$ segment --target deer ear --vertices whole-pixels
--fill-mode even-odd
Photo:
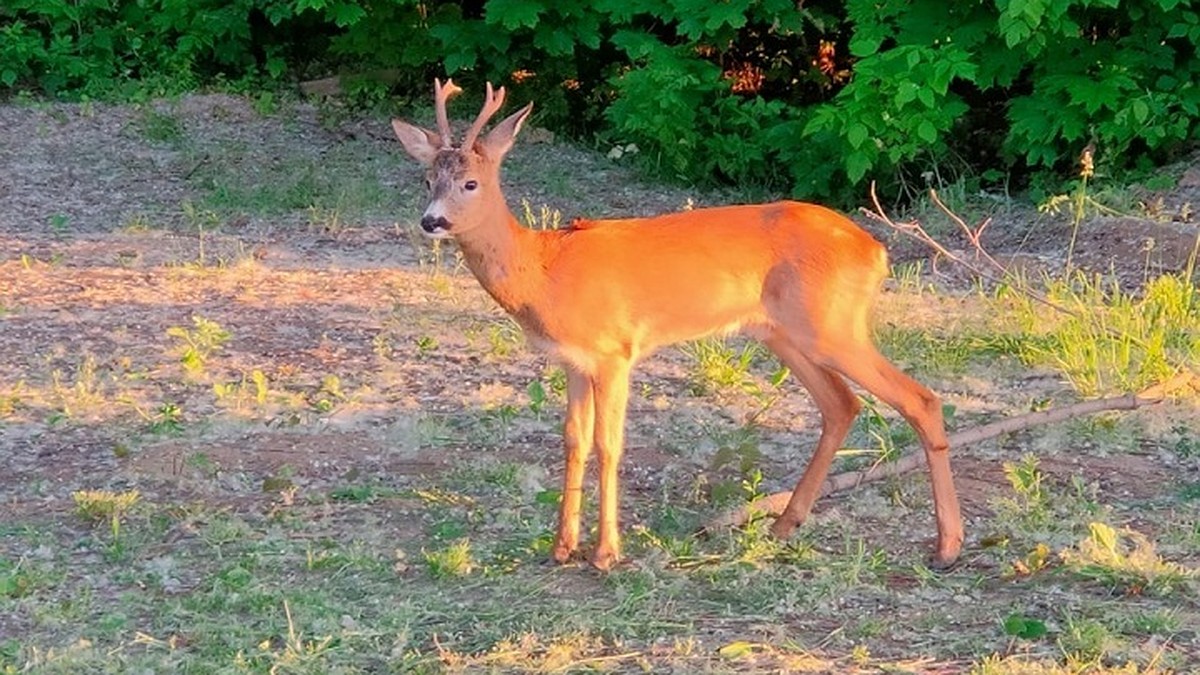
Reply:
[[[426,166],[431,166],[437,154],[442,148],[442,142],[440,136],[431,131],[407,123],[398,119],[394,119],[392,125],[396,135],[409,155]]]
[[[476,150],[493,161],[498,161],[504,157],[511,148],[515,138],[527,117],[531,114],[533,107],[532,102],[508,117],[491,129],[487,135],[476,143]]]

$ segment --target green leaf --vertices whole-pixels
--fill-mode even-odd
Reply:
[[[664,47],[663,43],[656,37],[644,31],[636,30],[620,30],[615,33],[611,39],[614,46],[625,52],[630,59],[635,60],[644,59]]]
[[[538,25],[540,13],[546,9],[539,0],[488,0],[485,9],[485,22],[494,25],[498,24],[509,30],[514,30],[522,27],[533,28]]]
[[[859,149],[869,136],[869,130],[863,123],[853,123],[847,128],[846,137],[851,146],[855,149]]]
[[[917,128],[917,136],[927,143],[933,144],[937,139],[938,135],[937,130],[933,123],[927,119],[921,121]]]
[[[916,99],[920,88],[916,83],[908,80],[904,80],[898,84],[895,100],[896,107],[900,108]]]
[[[339,28],[343,28],[354,25],[367,16],[367,12],[360,5],[352,3],[339,3],[330,7],[330,14],[334,17],[334,22]]]
[[[534,33],[534,46],[545,51],[550,56],[562,56],[574,54],[575,42],[573,37],[568,31],[561,29],[549,29],[545,25]]]
[[[1135,100],[1132,104],[1132,110],[1134,117],[1138,123],[1144,123],[1148,119],[1150,112],[1149,107],[1145,101],[1141,100]]]
[[[1044,622],[1040,620],[1027,617],[1018,613],[1012,613],[1003,621],[1003,627],[1005,634],[1015,637],[1023,639],[1031,640],[1040,638],[1046,635],[1048,631]]]
[[[747,0],[723,0],[707,3],[709,14],[704,26],[708,32],[714,33],[725,26],[736,29],[743,27],[747,22],[746,12],[749,7]]]
[[[745,641],[735,641],[718,648],[719,655],[725,658],[734,659],[744,658],[753,654],[756,644]]]
[[[857,151],[848,155],[845,160],[845,167],[849,178],[852,182],[856,183],[862,179],[873,166],[873,161],[866,153]]]
[[[296,0],[296,13],[299,14],[309,9],[316,10],[323,9],[326,5],[326,0]]]

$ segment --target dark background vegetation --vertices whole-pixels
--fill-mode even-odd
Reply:
[[[1200,119],[1199,57],[1200,14],[1189,0],[852,0],[848,2],[777,0],[475,0],[464,2],[394,0],[7,0],[0,9],[0,94],[127,101],[215,86],[276,89],[331,74],[370,75],[348,79],[347,95],[360,104],[403,102],[427,107],[431,78],[450,74],[474,95],[485,79],[509,86],[513,102],[538,101],[539,124],[605,149],[620,147],[661,177],[701,183],[729,183],[802,197],[836,200],[861,193],[861,184],[873,178],[892,194],[911,194],[927,186],[966,179],[972,188],[1053,190],[1076,172],[1081,151],[1093,143],[1098,171],[1143,170],[1176,159],[1192,148]]]

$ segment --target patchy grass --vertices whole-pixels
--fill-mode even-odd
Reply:
[[[15,252],[0,258],[0,437],[0,672],[835,672],[1114,673],[1189,672],[1197,667],[1200,466],[1194,402],[1020,433],[954,454],[969,535],[963,559],[955,569],[937,573],[924,564],[934,530],[928,486],[921,475],[905,476],[818,503],[812,519],[787,543],[770,538],[765,520],[700,538],[695,529],[716,511],[794,482],[820,427],[810,404],[770,355],[739,339],[702,341],[649,358],[634,378],[622,501],[627,562],[611,573],[547,564],[559,499],[565,374],[537,355],[461,267],[454,250],[397,234],[419,209],[419,176],[389,145],[361,136],[342,143],[306,123],[267,119],[224,99],[198,111],[194,102],[128,111],[126,141],[174,154],[173,229],[159,224],[160,209],[140,206],[90,238],[84,211],[71,209],[70,232],[0,231]],[[913,265],[880,304],[880,341],[885,352],[943,394],[951,426],[961,427],[1077,398],[1084,380],[1042,351],[1064,345],[1062,324],[978,289],[945,289]],[[559,145],[515,148],[509,178],[530,227],[552,227],[582,212],[605,215],[679,209],[692,195],[634,183],[604,160]],[[1191,295],[1165,281],[1140,296],[1076,295],[1105,315],[1151,315],[1173,360],[1195,339]],[[913,451],[913,433],[893,412],[869,400],[837,465],[860,466]],[[247,127],[264,136],[259,146],[232,144]],[[593,484],[589,481],[584,528],[594,527]],[[1136,361],[1103,364],[1104,389],[1117,371]]]

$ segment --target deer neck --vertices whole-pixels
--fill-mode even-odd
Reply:
[[[519,319],[530,311],[537,298],[541,296],[546,282],[542,257],[542,250],[537,233],[521,226],[506,208],[492,220],[459,237],[457,241],[468,267],[483,287],[507,312]]]

